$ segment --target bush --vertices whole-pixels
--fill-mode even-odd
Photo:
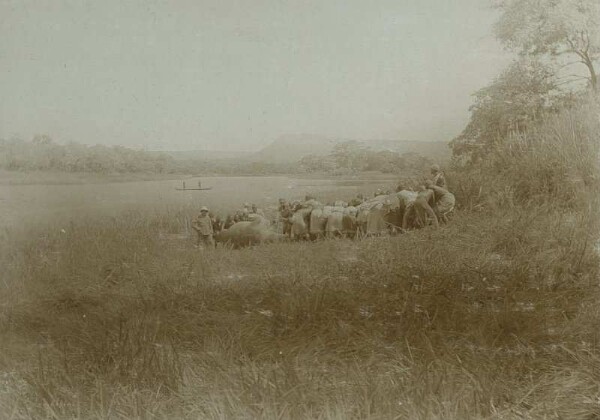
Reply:
[[[587,199],[588,187],[598,187],[598,162],[600,139],[600,122],[598,118],[599,102],[591,99],[573,109],[563,111],[560,115],[549,115],[543,123],[523,134],[511,136],[503,142],[496,145],[486,160],[473,165],[461,166],[457,164],[449,177],[452,183],[450,187],[457,194],[457,200],[464,208],[509,207],[531,203],[543,204],[547,202],[568,207],[580,204]]]

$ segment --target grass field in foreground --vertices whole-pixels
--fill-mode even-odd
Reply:
[[[395,237],[270,245],[236,251],[222,249],[201,253],[184,241],[166,241],[158,236],[171,221],[130,216],[75,225],[63,233],[59,228],[3,239],[0,329],[0,412],[7,418],[266,418],[596,418],[600,413],[600,359],[599,352],[598,257],[594,247],[597,223],[592,209],[572,213],[539,206],[489,214],[457,214],[451,224],[439,230],[424,229]]]

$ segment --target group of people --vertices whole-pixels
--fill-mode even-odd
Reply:
[[[369,213],[369,209],[386,207],[384,224],[393,232],[403,231],[413,228],[420,228],[430,224],[437,227],[441,223],[448,223],[448,214],[453,211],[455,203],[455,196],[448,190],[445,177],[438,165],[432,165],[430,178],[411,189],[404,185],[399,185],[394,192],[379,189],[374,192],[374,197],[369,199],[360,193],[347,202],[338,201],[325,207],[334,208],[345,208],[343,222],[349,231],[355,230],[360,232],[361,226],[365,232],[369,232],[368,223],[368,216],[362,219],[362,227],[360,216]],[[191,225],[198,235],[197,246],[214,246],[214,235],[222,230],[227,229],[239,222],[250,222],[258,219],[266,220],[263,211],[254,204],[244,203],[241,209],[223,219],[219,216],[211,213],[207,207],[202,207],[199,215]],[[278,211],[278,220],[271,222],[277,225],[277,230],[288,237],[294,237],[293,227],[295,222],[294,216],[302,209],[323,207],[313,196],[307,195],[304,201],[294,201],[290,202],[284,199],[279,199]],[[390,196],[394,200],[395,206],[390,208]]]
[[[209,246],[214,246],[214,235],[223,230],[228,229],[236,223],[244,221],[252,221],[258,218],[264,218],[264,213],[256,204],[244,203],[241,209],[237,210],[234,214],[230,214],[223,219],[220,215],[212,213],[206,206],[202,206],[199,215],[192,223],[192,227],[197,233],[196,247],[200,247],[204,245]]]
[[[223,221],[221,225],[217,226],[218,230],[227,229],[237,222],[246,221],[250,221],[254,220],[259,217],[265,217],[264,213],[262,209],[258,208],[256,204],[251,204],[247,202],[243,204],[242,208],[238,210],[233,214],[229,214]],[[217,221],[220,221],[220,219],[217,215]]]
[[[438,226],[439,222],[448,223],[448,214],[454,210],[455,202],[455,196],[448,190],[445,178],[438,165],[432,165],[431,170],[432,178],[417,186],[417,195],[412,203],[407,203],[407,207],[402,219],[402,228],[406,230],[412,217],[417,228],[425,225],[430,221],[434,226]],[[399,190],[398,195],[404,192]],[[406,192],[402,195],[406,196]]]

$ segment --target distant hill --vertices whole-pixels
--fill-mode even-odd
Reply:
[[[151,153],[163,153],[178,160],[219,161],[227,160],[244,162],[261,162],[277,164],[296,163],[304,156],[312,154],[320,156],[329,154],[337,143],[351,140],[349,139],[333,139],[315,135],[303,134],[282,136],[256,152],[236,151],[191,150],[187,151],[164,151]],[[451,152],[446,142],[433,142],[386,140],[360,141],[363,146],[375,151],[387,150],[399,153],[414,153],[434,159],[444,160],[450,158]]]
[[[252,155],[251,159],[257,161],[280,163],[293,163],[298,161],[303,157],[310,154],[325,155],[329,153],[333,148],[337,141],[318,136],[310,135],[303,135],[290,135],[282,136]]]
[[[335,145],[340,142],[348,141],[348,139],[339,139],[335,140],[317,136],[309,135],[288,135],[279,138],[250,157],[252,160],[277,163],[291,163],[296,162],[306,155],[326,155],[330,153]],[[439,141],[435,142],[405,141],[393,140],[373,140],[369,141],[360,141],[361,144],[375,151],[387,150],[399,153],[416,153],[423,156],[441,160],[449,159],[451,155],[448,143]]]

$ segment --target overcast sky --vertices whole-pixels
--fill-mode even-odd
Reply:
[[[178,149],[253,150],[285,134],[307,133],[336,138],[422,140],[449,140],[460,132],[468,120],[472,93],[493,79],[508,62],[508,57],[494,39],[491,27],[496,17],[487,0],[286,0],[60,1],[0,0],[0,137],[30,139],[35,133],[45,133],[60,142],[115,144],[153,149]]]

